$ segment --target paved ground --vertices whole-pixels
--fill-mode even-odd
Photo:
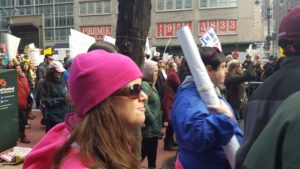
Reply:
[[[39,111],[35,111],[33,112],[37,117],[37,118],[28,122],[31,124],[31,129],[26,129],[26,134],[31,142],[31,144],[23,144],[19,142],[18,141],[18,146],[27,147],[32,147],[44,136],[45,132],[45,128],[40,125],[41,114]],[[164,151],[163,148],[163,139],[161,140],[159,140],[158,155],[157,160],[157,168],[171,169],[173,167],[166,167],[165,163],[170,159],[175,156],[176,152],[172,151]],[[6,166],[0,165],[0,167],[2,169],[20,169],[22,168],[22,164],[18,164],[20,165],[4,165]],[[142,168],[147,168],[147,160],[144,160],[142,164]],[[162,129],[165,130],[165,129],[166,128]]]

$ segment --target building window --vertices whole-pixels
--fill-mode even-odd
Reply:
[[[32,0],[20,0],[18,1],[20,6],[27,5],[33,5],[33,4]]]
[[[85,2],[80,3],[80,15],[91,15],[106,14],[111,13],[111,0],[103,0],[99,1]]]
[[[162,11],[179,10],[192,9],[192,0],[158,0],[156,1],[157,7],[157,11]]]
[[[232,7],[237,7],[237,0],[199,0],[199,8],[217,8]]]
[[[33,14],[33,7],[24,7],[26,8],[23,7],[21,8],[19,8],[19,14],[22,15],[29,15]]]
[[[66,28],[62,28],[64,29],[56,29],[55,32],[55,40],[60,41],[68,40],[67,39],[68,34],[69,36],[69,31],[68,30],[70,29]]]
[[[52,41],[53,39],[53,29],[45,29],[45,41]]]
[[[36,0],[36,4],[48,4],[53,2],[53,0]]]
[[[3,7],[10,7],[15,5],[14,2],[15,1],[9,0],[0,0],[0,6]]]
[[[45,18],[45,27],[53,27],[53,19],[51,18]]]

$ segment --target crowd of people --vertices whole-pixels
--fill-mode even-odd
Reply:
[[[285,52],[285,58],[278,58],[270,55],[267,63],[262,62],[258,52],[252,56],[247,54],[246,60],[242,63],[230,55],[225,56],[217,47],[200,47],[199,52],[209,77],[218,96],[220,105],[206,105],[203,98],[199,94],[187,61],[176,55],[168,61],[158,57],[150,59],[145,58],[145,62],[141,70],[129,57],[118,53],[118,49],[113,45],[103,42],[97,42],[90,47],[87,53],[80,54],[73,59],[66,58],[63,63],[54,60],[52,55],[45,55],[44,61],[36,67],[29,59],[27,55],[11,60],[5,65],[1,62],[0,69],[16,69],[18,86],[19,125],[20,139],[21,143],[30,143],[25,133],[25,127],[29,125],[28,120],[36,117],[31,113],[33,100],[44,115],[41,124],[46,126],[46,134],[27,156],[23,168],[27,169],[48,168],[98,168],[121,169],[138,169],[142,161],[147,157],[149,169],[156,169],[158,140],[164,138],[164,151],[177,151],[174,164],[176,169],[231,169],[230,165],[223,149],[235,135],[240,146],[235,156],[235,169],[280,168],[299,168],[297,145],[298,141],[297,128],[299,121],[299,109],[296,101],[299,97],[300,84],[296,79],[300,74],[299,63],[300,45],[299,28],[288,23],[300,24],[300,4],[286,14],[279,27],[279,44]],[[244,126],[238,124],[239,120],[244,120]],[[165,134],[161,129],[166,127]]]

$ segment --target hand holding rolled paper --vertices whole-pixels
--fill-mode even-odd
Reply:
[[[233,120],[233,116],[234,117],[232,112],[230,108],[229,108],[223,100],[220,100],[220,104],[219,106],[213,105],[207,105],[208,108],[216,113],[223,114],[232,120]]]

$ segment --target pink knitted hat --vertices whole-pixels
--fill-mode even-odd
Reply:
[[[89,111],[105,99],[124,86],[133,80],[142,77],[142,73],[136,64],[128,57],[121,54],[115,53],[109,53],[103,50],[95,50],[88,53],[80,54],[76,56],[71,65],[68,84],[71,97],[72,101],[76,108],[76,112],[68,114],[66,118],[66,125],[69,130],[73,130],[76,125],[86,114]]]

